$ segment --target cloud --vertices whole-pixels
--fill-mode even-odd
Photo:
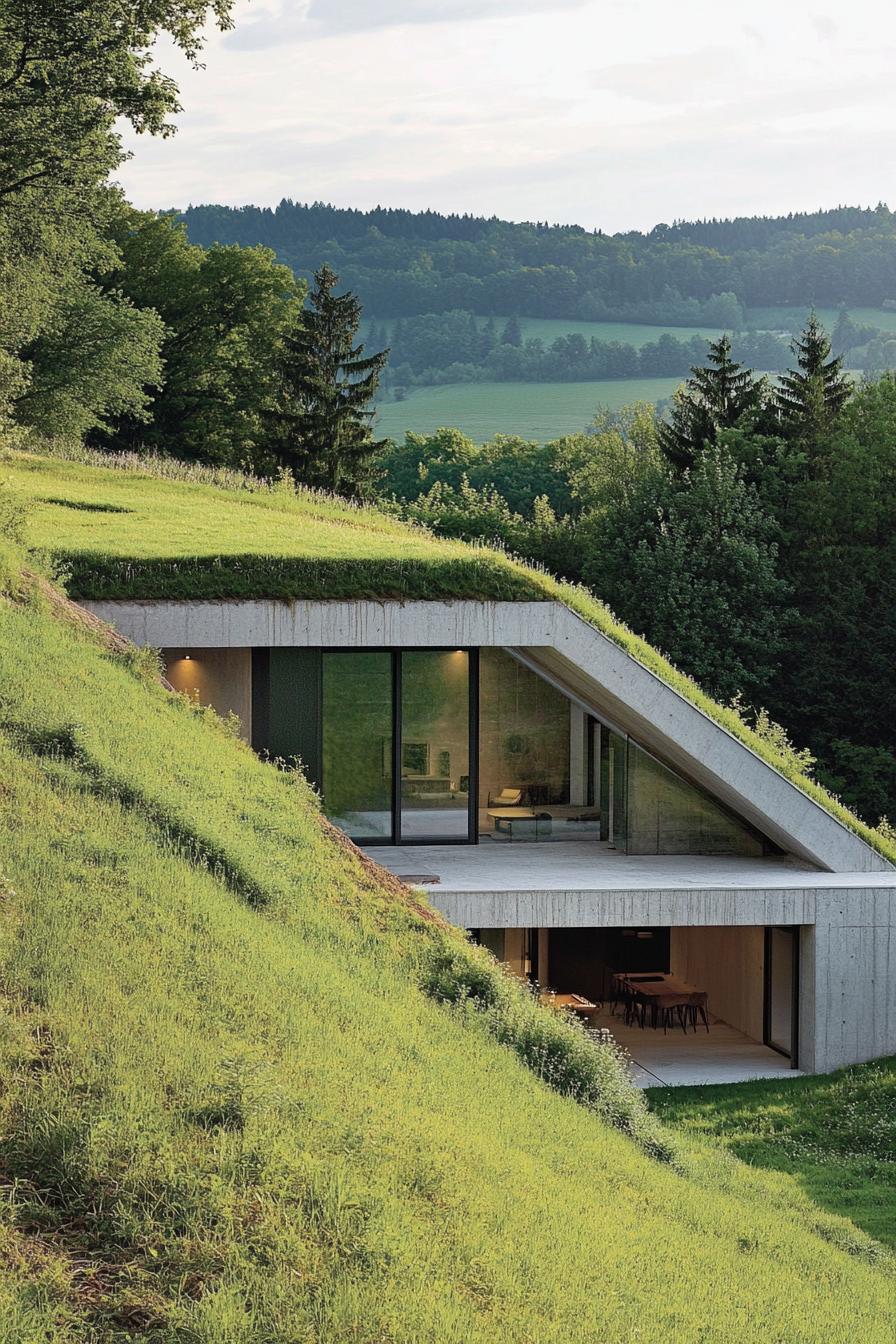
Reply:
[[[227,39],[228,44],[246,50],[257,50],[279,45],[300,37],[305,39],[405,25],[472,22],[480,20],[510,18],[581,8],[588,0],[297,0],[286,0],[279,10],[264,9],[237,28]]]
[[[727,97],[732,94],[732,82],[737,80],[742,68],[741,58],[735,49],[724,47],[705,47],[695,51],[665,56],[647,61],[612,65],[595,71],[591,80],[593,88],[656,104],[681,104],[714,93]]]

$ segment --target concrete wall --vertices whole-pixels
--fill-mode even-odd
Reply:
[[[174,688],[189,695],[203,705],[211,705],[222,717],[232,712],[240,719],[240,736],[247,741],[251,741],[251,650],[247,648],[217,648],[213,649],[173,648],[161,648],[166,670],[165,675]]]
[[[238,601],[197,603],[165,602],[100,602],[86,605],[138,643],[189,648],[304,647],[503,647],[512,650],[590,712],[639,741],[665,763],[704,788],[783,848],[830,872],[879,871],[892,868],[885,859],[757,755],[608,638],[562,604],[551,602],[310,602]]]
[[[896,1053],[896,915],[893,891],[879,891],[848,894],[831,892],[819,893],[817,921],[804,932],[801,942],[801,1067],[823,1071]]]
[[[671,929],[670,962],[672,974],[709,993],[709,1012],[756,1040],[761,1041],[763,1034],[763,1011],[764,929],[756,926],[747,927],[675,928]]]

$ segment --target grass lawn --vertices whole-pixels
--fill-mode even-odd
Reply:
[[[615,408],[641,400],[652,402],[670,397],[682,380],[676,377],[619,379],[562,383],[521,383],[491,382],[442,385],[409,389],[406,401],[384,402],[377,407],[376,435],[401,440],[408,429],[425,434],[443,426],[457,427],[476,442],[483,442],[499,432],[515,434],[527,439],[543,442],[583,430],[600,406]]]
[[[670,1145],[623,1079],[613,1057],[539,1007],[494,966],[329,830],[304,779],[261,762],[210,714],[163,690],[146,658],[113,651],[38,593],[27,600],[0,595],[0,1156],[0,1338],[7,1344],[574,1344],[731,1344],[890,1343],[896,1303],[895,1260],[846,1220],[820,1210],[788,1175],[751,1170],[714,1146],[684,1134]]]
[[[872,1236],[896,1248],[896,1058],[845,1069],[829,1076],[697,1088],[657,1089],[648,1093],[653,1110],[665,1121],[696,1137],[713,1136],[745,1163],[790,1174],[819,1206],[847,1217]]]

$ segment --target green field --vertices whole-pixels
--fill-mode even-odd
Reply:
[[[530,318],[520,318],[524,339],[538,338],[549,344],[559,336],[575,333],[583,335],[589,340],[593,337],[602,342],[617,342],[632,345],[638,348],[667,334],[683,341],[695,336],[710,340],[717,338],[721,333],[721,329],[712,327],[678,327],[667,325],[654,325],[625,322],[595,322],[566,319]]]
[[[749,309],[747,315],[750,326],[759,329],[781,330],[785,331],[801,329],[810,311],[810,307],[791,306],[758,308]],[[885,332],[896,332],[896,312],[890,312],[875,308],[847,307],[851,320],[858,325],[874,326]],[[836,324],[839,312],[838,308],[820,307],[815,310],[820,320],[830,334]]]
[[[890,1344],[896,1301],[894,1258],[846,1219],[824,1211],[792,1175],[754,1170],[705,1140],[663,1131],[624,1081],[614,1054],[544,1008],[394,880],[370,865],[325,824],[305,779],[259,760],[211,713],[164,689],[151,658],[116,646],[55,594],[14,569],[14,527],[6,527],[6,589],[0,581],[0,1150],[0,1338],[7,1344],[566,1344],[731,1344]],[[103,552],[103,526],[121,520],[151,548],[150,521],[131,488],[117,499],[114,471],[63,470],[47,494],[81,493],[97,555]],[[159,511],[179,493],[200,519],[213,506],[212,489],[120,471],[121,486],[138,486]],[[318,518],[317,541],[354,531],[363,550],[372,523],[333,511]],[[246,490],[221,493],[227,515],[242,507],[247,535],[269,519]]]
[[[575,333],[604,342],[619,342],[639,347],[657,340],[664,334],[670,334],[683,341],[697,335],[711,341],[720,334],[720,329],[711,327],[678,327],[666,325],[625,322],[600,322],[561,318],[544,318],[520,317],[520,323],[524,339],[539,338],[548,346],[557,337]],[[508,318],[498,316],[494,320],[499,333]],[[377,322],[380,327],[391,331],[394,319]],[[365,320],[360,327],[363,335],[369,330],[370,322]],[[485,317],[478,317],[481,326],[489,320]]]
[[[516,434],[524,438],[543,442],[584,429],[600,406],[615,408],[640,400],[652,402],[670,397],[682,380],[668,377],[561,383],[525,383],[493,382],[445,385],[409,389],[406,401],[379,403],[375,430],[378,436],[401,439],[407,429],[426,434],[442,426],[456,426],[476,442],[483,442],[499,432]]]

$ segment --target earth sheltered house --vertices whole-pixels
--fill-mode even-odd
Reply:
[[[700,1048],[707,1052],[729,1033],[752,1048],[749,1072],[826,1070],[896,1052],[896,872],[883,842],[809,781],[801,778],[593,601],[494,553],[441,542],[374,514],[323,501],[157,480],[140,473],[49,462],[21,470],[45,537],[70,569],[72,595],[137,644],[159,648],[173,687],[238,718],[241,736],[270,759],[297,760],[319,789],[325,813],[354,841],[407,882],[422,882],[432,903],[516,970],[559,992],[607,1005],[615,996],[619,976],[671,977],[703,992],[713,1026]]]
[[[426,881],[430,901],[516,968],[559,990],[606,1002],[614,972],[669,973],[706,990],[711,1014],[806,1072],[825,1070],[896,1050],[896,981],[888,961],[893,943],[896,876],[887,860],[834,816],[627,652],[560,602],[414,601],[104,601],[92,609],[136,642],[161,648],[172,684],[239,718],[242,734],[256,749],[282,759],[298,758],[320,790],[325,811],[338,826],[396,873]]]

